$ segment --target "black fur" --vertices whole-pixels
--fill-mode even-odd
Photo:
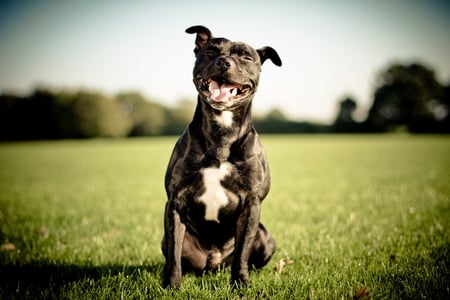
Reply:
[[[164,226],[165,232],[162,247],[166,260],[163,283],[167,287],[179,288],[183,271],[191,270],[201,275],[205,270],[216,270],[220,264],[231,265],[231,284],[244,285],[248,284],[248,271],[250,267],[261,268],[268,263],[275,250],[275,242],[268,232],[260,222],[261,203],[269,192],[270,180],[268,164],[262,147],[252,122],[251,105],[258,84],[261,65],[268,58],[280,67],[281,61],[275,50],[269,47],[256,50],[244,43],[233,42],[223,38],[213,38],[208,28],[201,26],[194,26],[187,29],[186,33],[197,33],[195,53],[197,57],[193,72],[195,85],[199,93],[197,106],[192,121],[176,144],[169,163],[165,179],[165,185],[168,198],[165,210]],[[226,101],[221,102],[222,96]]]

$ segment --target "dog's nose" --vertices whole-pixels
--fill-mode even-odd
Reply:
[[[221,70],[225,70],[230,68],[232,65],[232,63],[228,58],[221,56],[217,58],[215,62],[215,66]]]

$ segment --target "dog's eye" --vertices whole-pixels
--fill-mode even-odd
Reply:
[[[212,58],[216,56],[216,51],[208,50],[207,49],[204,53],[208,58]]]
[[[246,56],[248,55],[241,57],[246,61],[252,62],[253,60],[254,59],[250,56]]]
[[[214,47],[208,47],[208,48],[204,50],[204,54],[207,58],[211,59],[214,58],[220,53],[218,49]]]

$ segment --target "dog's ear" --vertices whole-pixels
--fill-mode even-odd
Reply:
[[[193,26],[186,29],[186,33],[192,34],[195,33],[197,34],[196,37],[195,43],[196,47],[195,46],[194,52],[196,56],[199,51],[212,37],[211,31],[207,28],[203,26],[199,25],[195,25],[197,26]]]
[[[276,50],[271,47],[270,47],[267,46],[256,50],[258,52],[261,62],[261,64],[263,64],[265,60],[269,59],[277,66],[281,66],[282,64],[281,60],[276,51]]]

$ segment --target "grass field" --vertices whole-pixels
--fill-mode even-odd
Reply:
[[[262,136],[271,167],[273,180],[271,192],[262,207],[262,221],[275,237],[278,248],[273,259],[263,271],[251,273],[252,287],[235,291],[229,287],[230,271],[225,269],[200,277],[189,274],[184,276],[180,291],[163,290],[160,285],[164,260],[160,250],[165,198],[162,179],[175,138],[9,143],[0,144],[0,299],[353,299],[450,299],[450,136],[372,135],[356,136]],[[281,270],[280,261],[289,262]]]

